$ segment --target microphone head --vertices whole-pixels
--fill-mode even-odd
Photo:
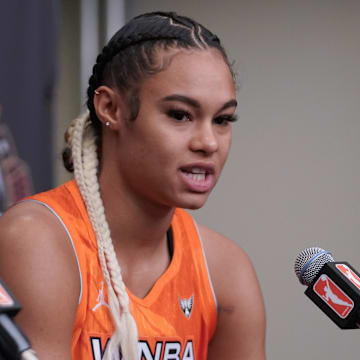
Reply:
[[[301,284],[308,286],[310,285],[318,273],[325,264],[329,262],[335,261],[330,252],[318,247],[313,247],[311,248],[307,248],[300,252],[296,258],[294,266],[295,273],[299,280]]]

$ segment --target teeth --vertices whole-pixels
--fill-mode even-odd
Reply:
[[[186,175],[187,176],[193,180],[198,182],[202,182],[206,180],[207,172],[205,169],[201,168],[193,167],[194,168],[190,168],[187,170],[183,170],[183,171]]]
[[[194,174],[206,174],[206,171],[204,169],[198,168],[192,168],[191,172]]]
[[[187,173],[187,176],[196,181],[204,181],[206,176],[205,173],[193,174],[195,173]]]

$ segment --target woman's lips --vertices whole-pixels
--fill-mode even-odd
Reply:
[[[188,167],[180,169],[181,176],[185,184],[186,184],[190,191],[202,193],[207,192],[212,188],[214,179],[213,172],[213,168],[207,168],[195,166],[192,167]]]

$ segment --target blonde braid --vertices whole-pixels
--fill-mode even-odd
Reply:
[[[75,177],[86,206],[93,227],[96,235],[98,247],[98,252],[102,271],[108,287],[109,306],[115,327],[115,331],[110,340],[106,349],[103,359],[110,360],[118,350],[120,346],[124,360],[138,360],[138,340],[136,323],[129,310],[129,298],[122,277],[120,268],[113,245],[108,224],[106,220],[104,208],[100,193],[100,189],[98,179],[98,161],[96,145],[96,137],[92,126],[89,121],[89,112],[77,118],[72,138],[72,148]]]

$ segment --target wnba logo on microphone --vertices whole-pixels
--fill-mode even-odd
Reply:
[[[344,264],[336,264],[336,268],[344,275],[359,289],[360,289],[360,277],[352,270],[346,265]]]
[[[318,279],[313,286],[313,290],[339,317],[343,319],[347,317],[353,308],[354,304],[353,300],[336,285],[327,275],[323,274]]]
[[[8,294],[6,290],[0,285],[0,307],[4,306],[4,307],[8,306],[12,306],[14,305],[14,301],[12,299]]]

